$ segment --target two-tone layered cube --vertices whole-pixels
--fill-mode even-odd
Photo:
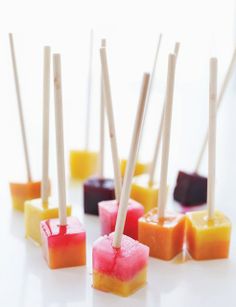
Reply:
[[[141,287],[146,283],[147,268],[149,252],[149,248],[135,240],[125,235],[122,236],[121,247],[117,248],[112,247],[113,237],[113,232],[112,234],[103,236],[96,240],[93,245],[93,288],[123,296],[128,296],[130,295]]]
[[[185,215],[179,214],[173,212],[167,211],[164,218],[158,218],[158,209],[154,208],[146,214],[146,215],[139,219],[138,228],[138,240],[145,245],[149,246],[150,250],[150,256],[164,260],[170,260],[182,251],[183,247],[185,232]]]
[[[119,205],[117,201],[115,200],[111,200],[113,201],[104,201],[99,203],[99,216],[101,228],[101,233],[102,235],[109,234],[115,230],[115,226],[118,212]],[[139,203],[131,199],[129,201],[126,218],[124,230],[124,234],[136,240],[137,240],[138,236],[138,222],[139,218],[143,216],[144,212],[144,210],[143,206]]]
[[[24,215],[25,227],[25,232],[26,238],[30,239],[39,244],[41,244],[40,222],[44,220],[52,219],[54,218],[58,218],[59,213],[58,206],[57,206],[49,200],[48,202],[44,204],[42,203],[42,199],[33,199],[35,200],[27,201],[25,203]],[[67,206],[67,215],[70,216],[71,214],[71,206]]]
[[[149,176],[147,175],[141,175],[133,178],[132,184],[131,187],[131,198],[142,204],[144,208],[144,212],[146,213],[158,205],[158,187],[156,183],[152,184],[149,183]]]
[[[115,197],[114,179],[102,178],[94,177],[89,179],[85,182],[83,186],[84,194],[84,212],[88,214],[98,215],[98,203],[102,201],[113,200]]]
[[[10,183],[10,190],[13,208],[20,211],[24,212],[24,205],[25,201],[33,199],[40,198],[41,192],[41,182],[39,181],[31,181],[33,182],[21,183]]]
[[[146,163],[138,161],[137,161],[135,166],[134,175],[134,176],[138,176],[146,173],[149,171],[150,163]],[[124,177],[127,163],[127,160],[123,159],[120,161],[121,175],[123,177]]]
[[[75,180],[84,180],[94,175],[98,172],[98,154],[99,153],[90,151],[84,150],[74,150],[70,152],[70,170],[71,178]]]
[[[67,225],[59,225],[59,219],[51,219],[42,221],[40,225],[41,234],[42,242],[43,254],[50,268],[54,269],[66,267],[81,266],[86,264],[86,234],[84,228],[80,222],[76,217],[67,217]]]
[[[229,255],[229,251],[231,231],[231,223],[229,219],[220,211],[216,210],[213,219],[209,220],[208,219],[207,211],[202,211],[192,212],[187,214],[186,223],[187,227],[186,231],[187,235],[186,234],[187,247],[188,251],[193,258],[197,260],[202,260],[223,258],[227,258]]]
[[[174,191],[174,199],[185,206],[192,206],[205,204],[207,200],[207,178],[199,175],[195,173],[191,174],[190,174],[180,171],[178,174],[176,185]]]

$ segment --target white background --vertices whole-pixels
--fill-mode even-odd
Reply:
[[[233,229],[230,259],[225,261],[198,262],[191,261],[181,264],[150,259],[148,285],[127,300],[91,289],[91,244],[99,234],[99,224],[96,217],[83,217],[81,192],[78,186],[73,186],[68,182],[68,197],[74,208],[74,215],[79,214],[86,227],[88,235],[88,267],[49,271],[39,249],[24,239],[23,216],[16,212],[12,212],[8,188],[8,181],[25,181],[24,163],[7,32],[14,32],[15,44],[33,175],[35,179],[40,179],[41,165],[42,57],[44,45],[50,45],[53,51],[62,53],[65,147],[66,163],[70,149],[84,147],[84,136],[89,37],[90,29],[94,28],[95,36],[93,75],[91,137],[91,148],[98,149],[98,122],[100,74],[98,51],[101,37],[107,38],[112,90],[119,150],[120,156],[127,156],[143,71],[150,71],[159,33],[164,33],[154,86],[147,115],[140,152],[140,159],[150,160],[159,122],[166,80],[167,56],[173,49],[175,41],[181,41],[181,47],[177,66],[176,85],[172,129],[169,175],[169,182],[173,187],[178,169],[193,170],[201,142],[207,126],[208,106],[208,61],[210,56],[217,56],[219,60],[219,87],[235,45],[236,13],[235,1],[71,1],[4,1],[0,2],[0,113],[0,137],[1,143],[0,176],[0,306],[103,306],[107,304],[129,306],[133,303],[137,306],[200,306],[236,306],[236,300],[233,292],[236,273],[236,234]],[[235,141],[235,90],[236,78],[234,74],[218,117],[216,206],[225,212],[235,225],[236,220],[235,207],[236,148]],[[52,106],[51,115],[50,170],[53,186],[53,195],[56,199],[54,116]],[[106,137],[106,174],[112,176],[110,145]],[[206,158],[200,171],[207,174]]]

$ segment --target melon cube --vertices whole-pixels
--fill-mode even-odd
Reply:
[[[70,168],[71,178],[77,180],[84,180],[94,175],[98,172],[98,153],[85,150],[74,150],[70,152]]]
[[[146,281],[147,266],[148,262],[149,248],[142,244],[125,235],[122,236],[121,247],[117,248],[112,247],[113,237],[113,233],[101,237],[94,242],[93,247],[93,288],[123,296],[128,296],[144,285]]]
[[[147,173],[149,169],[150,165],[150,163],[146,163],[138,161],[137,161],[135,166],[134,175],[135,176],[141,175]],[[124,177],[127,163],[127,160],[124,159],[120,161],[121,175],[123,177]]]
[[[117,201],[116,200],[113,200],[109,201],[105,201],[101,202],[98,204],[99,208],[99,216],[101,228],[101,233],[102,235],[109,234],[115,230],[115,227],[118,211],[119,206]],[[124,234],[136,240],[137,240],[138,236],[138,220],[144,213],[144,209],[142,205],[135,201],[131,199],[129,201],[126,218],[124,230]]]
[[[144,208],[144,212],[146,213],[150,210],[158,205],[158,187],[156,183],[155,183],[151,185],[149,183],[149,176],[147,175],[141,175],[133,178],[132,184],[131,187],[131,195],[130,193],[131,198],[137,201],[142,204]]]
[[[215,211],[214,216],[212,220],[208,220],[207,211],[198,211],[194,212],[188,213],[186,219],[187,223],[187,234],[186,238],[188,251],[193,258],[197,260],[213,259],[222,258],[227,258],[229,255],[229,251],[231,231],[231,222],[223,213],[219,211]]]
[[[22,183],[10,183],[10,190],[12,201],[12,205],[14,209],[24,212],[24,205],[25,201],[34,199],[39,198],[40,198],[41,192],[41,182],[37,181],[36,182],[30,181],[32,182]]]
[[[42,221],[40,225],[41,235],[42,241],[43,255],[47,262],[49,267],[52,269],[85,265],[86,263],[86,234],[84,229],[82,225],[79,220],[75,217],[67,217],[67,225],[59,225],[59,219],[51,219]]]
[[[56,206],[49,198],[48,203],[43,204],[41,199],[33,199],[35,200],[27,201],[25,203],[24,215],[25,227],[25,232],[26,238],[30,239],[37,243],[37,244],[41,244],[40,222],[44,220],[55,218],[58,218],[59,214],[58,206]],[[70,216],[71,214],[71,206],[67,206],[67,215]]]
[[[156,208],[148,212],[146,215],[139,219],[138,230],[138,240],[145,245],[149,246],[150,250],[150,256],[164,260],[170,260],[182,251],[183,247],[185,231],[185,216],[181,214],[177,214],[173,212],[166,212],[165,218],[158,218],[158,209]]]

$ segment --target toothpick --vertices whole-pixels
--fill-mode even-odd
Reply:
[[[28,182],[32,181],[31,169],[30,165],[30,161],[29,157],[27,140],[25,127],[24,116],[23,112],[21,95],[20,88],[18,73],[17,68],[15,52],[14,45],[13,34],[9,32],[9,38],[11,53],[12,62],[14,75],[15,85],[16,94],[17,98],[18,108],[20,122],[21,130],[23,145],[25,162]]]
[[[56,137],[57,153],[57,166],[58,188],[59,214],[60,225],[66,225],[67,221],[66,212],[66,199],[65,176],[64,153],[64,145],[63,124],[63,120],[62,99],[61,76],[61,61],[60,54],[54,54],[53,57],[54,79],[54,89],[55,111]]]
[[[214,217],[215,197],[215,168],[216,162],[215,164],[216,158],[216,127],[217,105],[217,58],[210,58],[210,71],[209,94],[209,133],[208,144],[209,142],[208,149],[208,180],[207,193],[208,215],[208,219],[210,220]]]
[[[147,104],[146,111],[144,115],[144,122],[146,117],[147,111],[149,104],[151,94],[153,87],[153,85],[156,73],[157,64],[160,50],[162,39],[162,34],[160,34],[159,37],[158,41],[154,58],[152,69],[152,71],[149,84],[147,95]],[[140,145],[142,142],[142,136],[141,134]]]
[[[93,29],[91,29],[90,34],[90,39],[89,58],[89,66],[88,75],[87,94],[87,108],[86,113],[85,140],[85,149],[88,150],[89,148],[90,129],[91,107],[91,100],[92,82],[92,74],[93,56],[93,52],[94,36]]]
[[[235,67],[236,61],[236,48],[235,48],[229,65],[223,82],[220,91],[220,93],[217,100],[217,113],[221,105],[227,88],[230,81]],[[202,145],[200,151],[197,161],[195,169],[195,173],[198,173],[200,168],[204,153],[207,145],[208,137],[208,132],[206,132]]]
[[[102,68],[102,72],[104,85],[105,106],[107,114],[109,128],[109,132],[111,144],[112,155],[114,172],[115,182],[115,189],[116,199],[119,203],[121,192],[121,186],[122,184],[120,167],[119,162],[118,151],[117,147],[116,134],[115,130],[114,119],[112,103],[112,99],[110,85],[110,81],[107,61],[106,48],[100,48],[100,52]]]
[[[104,122],[105,109],[104,94],[103,83],[102,72],[101,75],[101,87],[100,92],[101,90],[100,105],[100,143],[99,166],[99,177],[102,178],[104,177],[104,132],[105,120]],[[106,41],[107,40],[103,39],[101,41],[101,47],[104,48],[106,47]]]
[[[174,90],[175,74],[176,56],[170,53],[168,61],[168,72],[167,81],[165,111],[163,127],[162,161],[161,166],[160,190],[159,198],[158,213],[159,218],[163,218],[165,216],[165,212],[167,197],[167,176],[168,172],[169,152],[170,142],[171,126],[172,114],[173,98]]]
[[[157,136],[156,143],[154,150],[152,161],[149,171],[149,185],[152,186],[154,182],[154,178],[155,174],[156,166],[158,160],[161,144],[162,133],[163,127],[164,118],[165,104],[165,100],[162,107],[162,112],[160,122]],[[177,60],[180,47],[180,43],[178,42],[175,43],[174,53],[176,57],[176,61]]]
[[[43,205],[48,203],[49,191],[49,178],[48,174],[49,154],[49,116],[50,108],[49,110],[50,98],[50,67],[51,51],[49,46],[45,46],[44,49],[44,65],[43,88],[43,128],[42,161],[42,178],[41,193],[42,201]]]
[[[120,248],[121,244],[122,234],[123,234],[126,217],[130,193],[131,183],[134,171],[138,150],[143,121],[144,116],[145,112],[146,100],[150,75],[146,73],[143,77],[143,79],[140,98],[138,106],[133,134],[128,161],[125,173],[123,186],[122,189],[121,196],[116,224],[113,242],[113,247]]]

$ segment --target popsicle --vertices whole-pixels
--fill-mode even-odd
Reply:
[[[64,153],[63,119],[62,100],[61,77],[61,61],[60,54],[54,54],[53,57],[54,83],[55,116],[56,132],[57,156],[57,166],[58,188],[59,214],[59,219],[47,219],[41,222],[40,226],[43,254],[49,266],[52,269],[75,266],[85,265],[86,261],[86,234],[84,228],[80,222],[76,217],[67,217],[66,210],[66,199],[65,176]]]
[[[41,182],[32,180],[31,168],[30,163],[26,133],[22,103],[21,93],[20,88],[18,73],[14,45],[13,34],[9,32],[9,39],[11,55],[14,77],[16,93],[18,108],[20,123],[22,139],[23,144],[24,156],[26,166],[27,178],[27,182],[23,183],[14,182],[9,184],[12,203],[13,208],[19,211],[24,211],[24,202],[27,200],[36,198],[40,197]]]
[[[168,63],[168,69],[167,84],[165,104],[165,112],[163,126],[163,134],[161,173],[158,209],[154,208],[145,215],[139,219],[138,230],[138,241],[150,247],[150,256],[165,260],[170,260],[182,251],[184,241],[185,225],[185,216],[177,213],[166,210],[167,192],[167,178],[170,142],[171,124],[172,111],[174,88],[175,75],[176,55],[170,53]]]
[[[109,132],[111,144],[113,164],[115,181],[115,193],[116,199],[114,200],[100,202],[98,205],[99,210],[99,214],[101,229],[102,234],[108,234],[114,231],[115,221],[117,216],[121,192],[121,176],[120,171],[115,129],[113,112],[112,103],[111,91],[110,86],[109,75],[105,48],[101,48],[101,58],[103,77],[106,108],[109,126]],[[144,214],[144,210],[142,205],[130,199],[129,202],[128,211],[126,219],[125,234],[132,237],[132,238],[137,239],[138,225],[138,218]],[[145,86],[143,89],[146,90]],[[141,92],[142,96],[144,94]]]
[[[179,171],[177,178],[176,185],[174,191],[174,199],[185,206],[193,206],[205,204],[207,199],[207,179],[205,176],[199,175],[199,171],[204,154],[207,144],[208,136],[207,131],[197,160],[197,161],[194,173],[188,173],[183,171]],[[232,76],[235,67],[236,61],[236,48],[235,48],[229,65],[225,76],[222,85],[217,101],[217,109],[218,111],[221,105],[227,88]]]
[[[118,214],[114,233],[100,237],[93,243],[93,287],[99,290],[113,293],[122,296],[129,296],[141,287],[145,285],[147,272],[149,249],[148,247],[123,234],[126,219],[126,215],[129,204],[129,200],[130,188],[137,156],[141,129],[144,116],[145,101],[149,78],[149,74],[144,74],[142,93],[138,107],[131,145],[127,167],[122,188]]]
[[[187,233],[186,238],[188,251],[193,258],[197,260],[215,259],[222,258],[227,258],[229,254],[230,239],[231,233],[231,223],[228,217],[227,217],[221,212],[215,209],[215,188],[216,144],[216,121],[217,105],[216,101],[217,93],[217,58],[210,58],[210,75],[209,98],[209,119],[208,142],[208,174],[207,197],[207,211],[202,211],[192,212],[187,214]]]
[[[155,76],[157,63],[160,49],[161,45],[162,38],[162,34],[160,34],[159,37],[157,45],[155,54],[154,59],[151,76],[150,80],[149,85],[147,96],[147,106],[149,105],[150,95],[152,91],[154,78]],[[136,163],[134,172],[134,176],[137,176],[148,173],[150,169],[151,163],[149,162],[140,161],[139,158],[138,161]],[[120,162],[121,173],[122,177],[124,177],[127,164],[127,160],[126,159],[122,159]],[[142,142],[142,136],[141,138],[141,144]]]
[[[105,111],[104,106],[104,96],[103,89],[102,74],[101,76],[101,88],[100,111],[100,142],[99,165],[99,172],[98,176],[90,178],[84,182],[83,186],[84,200],[84,212],[89,214],[98,215],[98,204],[100,201],[111,200],[115,198],[114,180],[110,178],[105,178],[104,175],[104,115]],[[101,47],[106,47],[106,40],[102,39],[101,43]]]
[[[93,55],[94,35],[93,30],[91,30],[90,35],[89,69],[88,73],[87,96],[87,105],[85,127],[85,148],[81,150],[71,150],[69,158],[70,168],[70,175],[73,180],[84,180],[98,173],[98,166],[99,156],[98,152],[90,150],[90,126],[91,104],[92,80]]]
[[[25,224],[25,232],[26,238],[31,239],[36,243],[41,244],[40,223],[43,220],[51,218],[58,218],[58,208],[49,198],[50,191],[48,171],[49,157],[49,127],[50,93],[50,62],[51,54],[50,47],[46,46],[44,49],[44,66],[43,89],[43,132],[42,155],[42,185],[41,198],[30,200],[25,202],[24,214]],[[71,208],[69,205],[67,208],[67,214],[70,215],[71,213]]]
[[[158,201],[158,185],[155,179],[155,171],[161,145],[162,127],[163,127],[164,111],[165,103],[163,103],[162,112],[155,146],[152,161],[149,170],[148,174],[144,174],[139,176],[134,177],[131,187],[131,198],[141,203],[144,207],[144,212],[146,213],[153,208],[157,207]],[[177,58],[179,52],[180,44],[181,43],[177,42],[175,44],[174,52]]]

